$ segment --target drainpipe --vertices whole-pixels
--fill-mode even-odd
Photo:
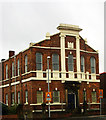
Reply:
[[[15,74],[15,106],[16,104],[16,56],[14,56],[14,62]]]

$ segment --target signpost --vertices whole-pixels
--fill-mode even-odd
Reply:
[[[48,105],[49,117],[50,119],[50,106],[51,96],[50,98],[51,95],[49,85],[49,62],[50,56],[48,56],[47,59],[48,73],[48,91],[47,96],[47,100],[49,104]]]
[[[100,103],[100,116],[102,111],[101,110],[101,100],[103,97],[103,89],[99,89],[99,93]]]

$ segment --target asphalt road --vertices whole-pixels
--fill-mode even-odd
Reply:
[[[58,119],[52,119],[55,120],[106,120],[106,115],[101,115],[103,116],[90,116],[78,117],[71,117]]]

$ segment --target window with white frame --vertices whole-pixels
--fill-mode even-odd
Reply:
[[[6,79],[8,79],[8,65],[6,63]]]
[[[25,103],[28,103],[28,91],[26,89],[25,94]]]
[[[52,57],[52,69],[55,70],[59,70],[59,55],[57,54],[53,54]]]
[[[42,70],[42,53],[37,52],[36,55],[36,70]]]
[[[74,62],[73,61],[73,56],[74,55],[70,54],[68,56],[68,71],[73,71]]]
[[[18,90],[18,104],[20,104],[20,92]]]
[[[18,76],[20,73],[20,62],[18,58],[17,68],[18,70]]]
[[[43,91],[37,91],[37,103],[43,103]]]
[[[84,66],[85,68],[84,61],[84,56],[81,56],[81,72],[84,72]]]
[[[12,62],[12,78],[14,75],[14,62]]]
[[[96,101],[96,91],[92,91],[92,102],[96,103],[97,99]]]
[[[53,91],[53,102],[55,103],[59,103],[60,101],[60,91]]]
[[[90,60],[91,68],[91,73],[95,73],[96,69],[95,68],[95,58],[93,57],[92,56]]]
[[[6,94],[6,105],[8,105],[8,94]]]
[[[27,69],[28,65],[28,61],[27,58],[28,60],[27,55],[25,55],[25,72],[26,74],[28,67]]]
[[[14,104],[15,103],[14,98],[14,91],[12,94],[12,104]]]

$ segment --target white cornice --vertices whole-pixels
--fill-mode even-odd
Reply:
[[[32,46],[33,48],[37,48],[50,49],[62,49],[59,47],[50,47],[38,46]]]
[[[11,83],[11,86],[16,85],[20,83],[20,81],[15,82]]]
[[[8,87],[10,85],[8,84],[4,85],[1,85],[0,88]]]
[[[91,53],[98,54],[98,52],[91,52],[83,50],[80,49],[80,53],[81,52]]]
[[[67,81],[72,81],[81,82],[85,82],[94,83],[92,82],[96,83],[99,83],[101,81],[99,80],[87,80],[77,79],[73,78],[75,79],[65,78],[64,82]],[[22,83],[27,82],[32,80],[33,81],[45,81],[43,80],[47,81],[47,78],[42,78],[44,79],[40,78],[39,79],[35,77],[29,77],[31,78],[24,79],[23,78]],[[49,81],[56,80],[63,81],[63,79],[61,78],[56,78],[58,79],[51,78],[51,80]],[[20,83],[20,81],[15,82],[11,83],[11,85],[21,84]],[[8,84],[4,85],[1,85],[0,88],[8,87],[10,85]]]

